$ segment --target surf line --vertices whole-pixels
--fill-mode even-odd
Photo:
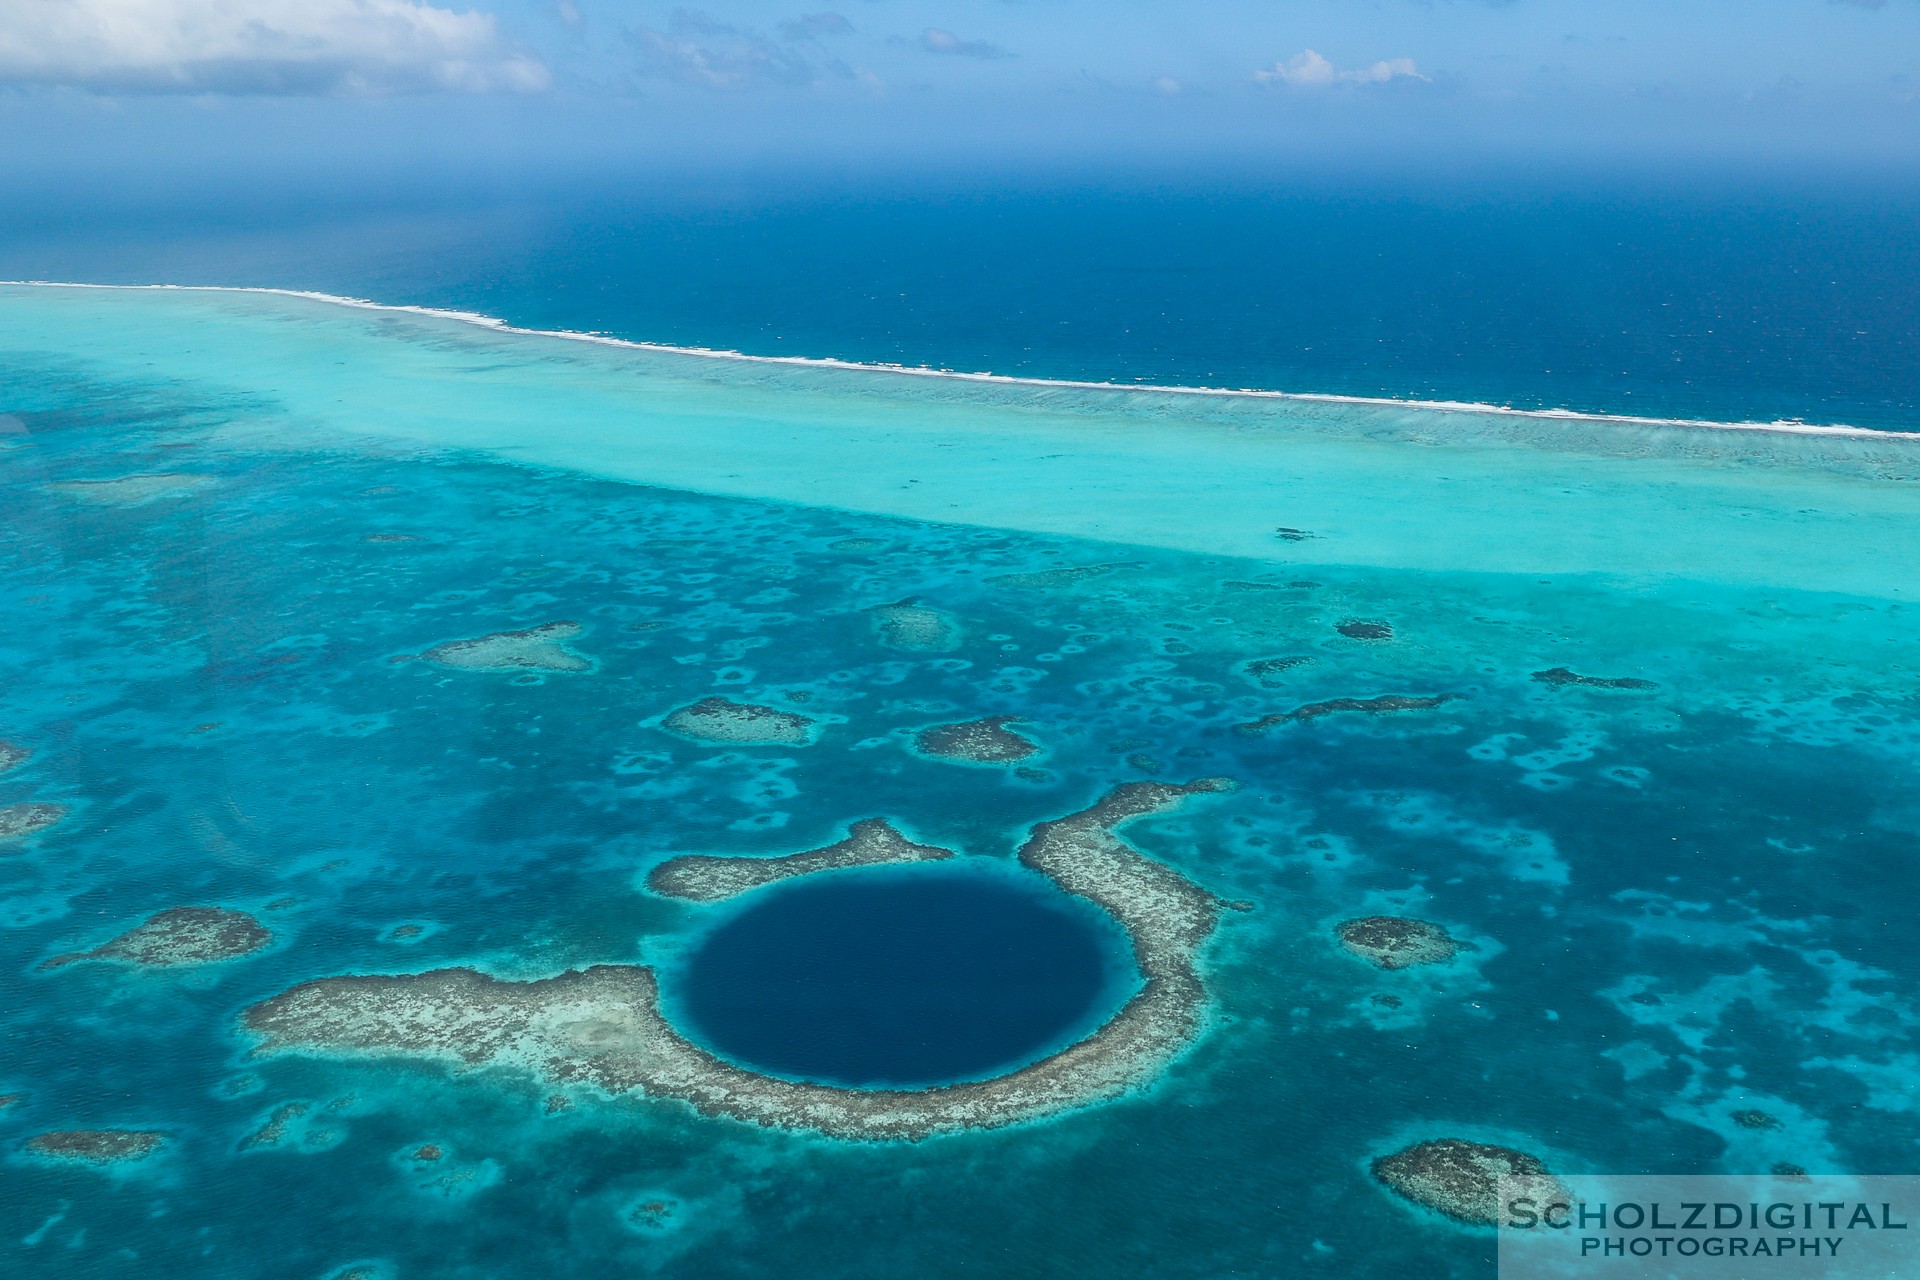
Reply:
[[[450,320],[513,335],[567,340],[651,353],[777,366],[838,370],[1044,389],[1134,393],[1309,403],[1460,413],[1574,423],[1757,432],[1880,440],[1920,440],[1920,431],[1887,430],[1843,424],[1820,424],[1788,419],[1768,422],[1670,418],[1588,412],[1561,408],[1528,409],[1477,402],[1372,397],[1258,388],[1228,388],[1164,384],[1134,384],[1089,380],[1053,379],[965,371],[883,362],[861,362],[829,357],[755,355],[735,350],[648,342],[589,332],[517,326],[483,313],[413,304],[394,304],[322,292],[275,287],[162,284],[127,285],[39,280],[0,280],[0,287],[193,292],[272,295],[353,308]]]

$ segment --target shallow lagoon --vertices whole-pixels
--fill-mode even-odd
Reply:
[[[700,361],[267,297],[13,290],[0,297],[4,739],[32,752],[0,775],[0,804],[64,804],[68,817],[0,854],[7,1042],[0,1227],[31,1275],[508,1275],[590,1266],[709,1276],[971,1273],[1210,1275],[1320,1268],[1339,1276],[1490,1274],[1491,1242],[1397,1202],[1367,1176],[1369,1158],[1432,1136],[1511,1142],[1566,1170],[1905,1169],[1914,1140],[1915,878],[1920,466],[1910,442],[1050,390]],[[558,1088],[528,1072],[297,1055],[251,1058],[239,1011],[307,979],[470,965],[509,980],[682,957],[712,911],[647,892],[648,870],[685,853],[777,856],[822,846],[872,815],[968,857],[1008,860],[1028,831],[1134,778],[1235,777],[1240,788],[1126,829],[1135,846],[1224,898],[1243,901],[1202,957],[1215,998],[1202,1039],[1149,1091],[1017,1129],[873,1145],[698,1117],[681,1105]],[[181,904],[249,911],[274,940],[240,959],[162,972],[106,962],[39,968]],[[1472,945],[1450,963],[1384,973],[1337,946],[1336,925],[1363,915],[1417,915]],[[808,745],[715,746],[662,730],[665,716],[714,695],[809,717]],[[585,670],[463,670],[418,659],[440,645],[567,620]],[[913,749],[926,726],[1010,714],[1043,754],[1010,766],[960,765]],[[109,1126],[166,1132],[152,1158],[104,1170],[31,1159],[19,1144],[44,1130]],[[913,599],[953,620],[950,650],[899,648],[875,611]],[[1330,702],[1447,697],[1418,711],[1340,710],[1237,728]],[[1559,670],[1643,688],[1535,678]]]

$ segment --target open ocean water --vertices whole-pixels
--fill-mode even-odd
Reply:
[[[618,219],[408,215],[354,249],[354,228],[9,239],[5,275],[289,286],[480,311],[520,324],[714,347],[1098,380],[1270,387],[1686,418],[1839,421],[1879,430],[1837,435],[951,379],[640,350],[289,295],[0,287],[0,742],[0,810],[59,819],[0,842],[0,1244],[11,1274],[36,1277],[979,1276],[1491,1277],[1493,1237],[1397,1198],[1369,1162],[1444,1137],[1523,1150],[1559,1172],[1911,1172],[1920,1131],[1920,971],[1910,933],[1920,901],[1920,439],[1911,438],[1918,237],[1895,203],[1786,194],[1750,207],[1541,198],[1523,209],[1099,196],[991,201]],[[1199,956],[1211,997],[1201,1035],[1150,1087],[1033,1123],[901,1142],[861,1142],[701,1115],[675,1099],[608,1095],[523,1064],[257,1050],[242,1011],[307,980],[467,966],[515,982],[608,963],[699,975],[700,948],[754,913],[663,898],[647,874],[677,855],[776,856],[824,847],[874,816],[957,856],[937,872],[1021,891],[1093,939],[1012,862],[1028,832],[1134,780],[1234,779],[1238,785],[1123,829],[1132,846],[1235,905]],[[224,961],[156,967],[107,953],[50,967],[183,905],[247,913],[271,940]],[[1340,923],[1377,915],[1432,921],[1463,946],[1445,962],[1384,970],[1339,946]],[[669,731],[672,712],[717,696],[808,720],[791,741],[716,744]],[[922,727],[1001,715],[1039,748],[1019,764],[959,764],[913,749]],[[569,622],[558,669],[471,670],[444,645]],[[36,1134],[106,1130],[159,1135],[142,1159],[99,1163],[36,1150]],[[1107,995],[1035,1009],[1024,1044],[1073,1034]],[[907,601],[952,628],[940,647],[903,647],[884,621]],[[831,872],[759,895],[913,882],[907,868]],[[982,959],[961,999],[1010,972]],[[802,1045],[808,1026],[747,1028]]]

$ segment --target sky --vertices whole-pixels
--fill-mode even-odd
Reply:
[[[1434,164],[1454,155],[1760,158],[1789,164],[1920,165],[1920,0],[1179,0],[701,0],[681,5],[634,0],[307,0],[5,0],[0,5],[0,160],[16,172],[114,175],[227,166],[522,166],[635,162],[977,165],[1016,159],[1155,164],[1347,154]]]

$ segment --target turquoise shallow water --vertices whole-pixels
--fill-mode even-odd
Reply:
[[[18,1275],[513,1276],[581,1269],[683,1275],[1490,1276],[1493,1242],[1395,1202],[1367,1177],[1367,1159],[1424,1137],[1501,1140],[1571,1171],[1909,1170],[1915,1141],[1915,894],[1920,455],[1916,442],[992,384],[717,361],[496,332],[456,321],[265,295],[0,290],[1,736],[34,754],[0,777],[0,803],[68,804],[68,821],[0,853],[5,1035],[0,1234]],[[296,1057],[249,1059],[237,1012],[306,978],[469,964],[508,978],[679,956],[709,916],[644,891],[645,872],[677,853],[782,854],[823,846],[872,815],[969,858],[1006,860],[1032,824],[1076,810],[1126,779],[1235,777],[1240,789],[1129,829],[1135,844],[1251,912],[1231,914],[1202,958],[1217,998],[1203,1039],[1150,1091],[1041,1124],[910,1144],[852,1144],[698,1117],[678,1103],[591,1097],[550,1115],[549,1086],[512,1072]],[[262,953],[192,970],[38,966],[179,904],[252,911],[276,936]],[[566,619],[591,670],[513,675],[393,661],[445,642]],[[815,716],[812,745],[703,746],[659,730],[666,712],[716,694]],[[1382,973],[1333,944],[1338,921],[1383,912],[1435,920],[1475,947],[1447,966]],[[943,763],[907,750],[921,725],[1013,713],[1044,750],[1021,771]],[[112,1170],[45,1164],[20,1149],[29,1134],[90,1126],[164,1130],[158,1155]],[[964,636],[947,654],[888,649],[867,610],[910,597],[948,612]],[[1250,737],[1233,726],[1320,700],[1453,695],[1428,711],[1329,714]],[[1535,680],[1554,668],[1654,685],[1611,689]],[[74,483],[163,474],[142,488]]]

